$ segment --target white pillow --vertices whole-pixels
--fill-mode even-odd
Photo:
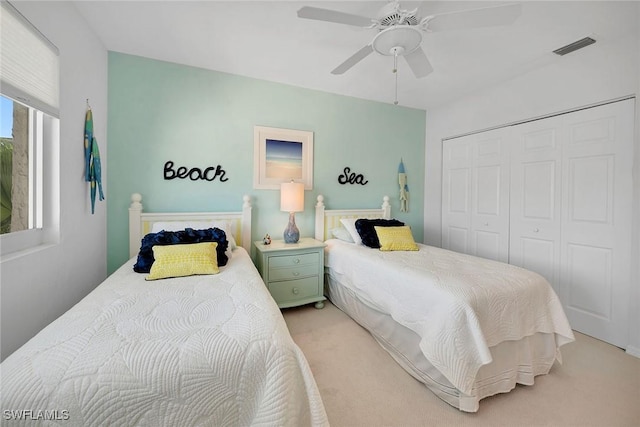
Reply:
[[[234,250],[237,246],[233,233],[230,231],[233,229],[231,221],[221,220],[215,221],[179,221],[157,222],[153,223],[151,233],[157,233],[161,231],[180,231],[189,228],[196,230],[214,228],[218,228],[224,231],[229,244],[229,250]]]
[[[337,239],[351,243],[355,243],[349,232],[342,226],[334,228],[331,231],[332,236]]]
[[[360,218],[343,218],[339,220],[348,232],[355,243],[362,246],[362,241],[358,232],[355,226],[355,222]]]

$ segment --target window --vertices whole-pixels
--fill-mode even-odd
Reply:
[[[58,190],[58,169],[59,123],[58,116],[59,68],[57,48],[48,40],[9,3],[1,1],[0,85],[0,249],[3,257],[7,254],[57,240],[57,220],[59,207],[55,201]]]

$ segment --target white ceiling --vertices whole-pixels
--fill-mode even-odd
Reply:
[[[393,58],[373,53],[341,76],[329,72],[373,39],[376,30],[298,18],[296,12],[301,6],[313,6],[373,17],[386,1],[297,1],[74,1],[75,5],[109,50],[366,99],[392,103],[394,98]],[[514,25],[471,29],[426,34],[422,45],[434,69],[427,77],[417,80],[403,61],[399,61],[398,80],[399,105],[423,109],[431,108],[562,59],[551,51],[586,36],[596,37],[597,43],[584,49],[601,49],[638,29],[638,2],[586,1],[534,1],[522,3],[522,13]],[[403,9],[421,7],[429,14],[499,5],[512,2],[446,1],[432,2],[400,1]],[[580,51],[569,55],[581,55]]]

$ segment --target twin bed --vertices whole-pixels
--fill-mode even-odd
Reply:
[[[242,211],[227,213],[142,213],[141,195],[134,193],[129,211],[131,259],[76,305],[2,362],[2,412],[28,410],[32,420],[62,420],[71,425],[328,425],[327,417],[318,390],[306,359],[292,339],[281,314],[251,260],[251,204],[245,195]],[[555,360],[560,360],[560,347],[574,338],[556,294],[541,276],[521,268],[419,244],[414,251],[380,251],[348,241],[341,219],[390,219],[390,206],[386,197],[381,209],[326,210],[322,196],[317,196],[315,238],[325,242],[325,291],[331,302],[367,329],[401,366],[444,401],[465,412],[477,412],[481,398],[512,390],[517,383],[531,385],[535,376],[548,373]],[[226,264],[215,274],[146,280],[149,275],[133,272],[140,264],[141,241],[170,229],[177,233],[200,226],[221,228],[227,237]]]
[[[242,211],[227,213],[179,213],[148,214],[142,212],[141,195],[133,194],[130,210],[130,259],[86,297],[6,359],[1,366],[3,419],[12,414],[26,421],[49,421],[81,426],[116,425],[180,426],[185,425],[239,426],[258,425],[328,425],[327,418],[316,384],[304,355],[292,340],[280,311],[268,292],[249,256],[251,237],[251,206],[246,195]],[[228,262],[214,275],[196,275],[147,281],[148,274],[135,273],[132,268],[141,261],[137,257],[144,236],[155,231],[154,224],[164,229],[198,225],[219,226],[228,236]]]
[[[325,210],[323,197],[319,196],[316,208],[316,239],[325,241],[325,292],[330,301],[370,332],[382,347],[408,372],[446,402],[465,412],[477,412],[480,399],[496,394],[508,392],[518,384],[533,385],[535,376],[548,373],[555,360],[561,361],[560,347],[575,339],[558,298],[547,281],[538,274],[515,266],[419,244],[409,251],[401,250],[383,251],[352,242],[359,236],[350,236],[343,228],[357,218],[390,219],[390,207],[386,196],[381,209]]]

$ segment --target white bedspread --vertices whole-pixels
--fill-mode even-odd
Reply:
[[[169,426],[328,425],[327,419],[317,387],[305,358],[290,336],[281,314],[244,249],[238,248],[218,275],[192,277],[144,282],[145,275],[132,272],[132,259],[84,299],[1,363],[3,421],[9,410],[31,420],[41,415],[40,421],[55,415],[65,425],[92,426]]]
[[[345,284],[352,286],[361,299],[382,312],[388,313],[399,323],[417,333],[421,339],[420,348],[427,359],[461,392],[470,394],[478,368],[493,361],[489,348],[503,341],[520,339],[538,332],[555,333],[558,347],[574,340],[573,333],[557,296],[548,282],[538,274],[515,266],[420,244],[418,252],[385,252],[331,238],[325,251],[325,266],[346,278]]]

